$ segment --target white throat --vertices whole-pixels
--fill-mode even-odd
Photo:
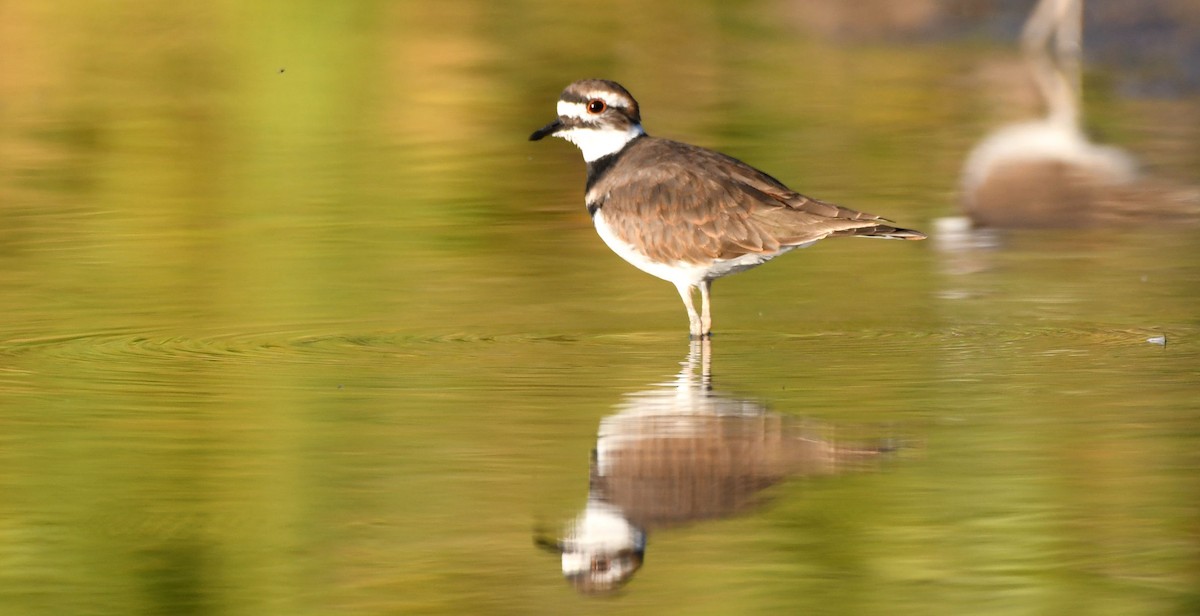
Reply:
[[[628,143],[635,138],[645,133],[640,124],[634,124],[626,130],[578,128],[560,132],[555,135],[573,143],[580,149],[586,162],[591,162],[608,155],[618,152]]]

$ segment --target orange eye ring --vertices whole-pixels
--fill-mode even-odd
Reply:
[[[589,101],[586,105],[587,111],[592,114],[600,114],[608,107],[604,100],[597,98]]]

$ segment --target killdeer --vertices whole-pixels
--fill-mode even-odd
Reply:
[[[557,119],[531,134],[531,142],[549,136],[562,137],[579,147],[588,166],[585,202],[599,236],[614,252],[639,269],[676,285],[687,311],[692,339],[711,336],[710,290],[714,279],[749,269],[796,248],[806,247],[828,236],[852,236],[918,240],[927,237],[919,232],[892,226],[889,220],[800,195],[769,175],[738,160],[712,150],[647,135],[642,127],[638,103],[624,87],[612,81],[593,79],[574,82],[564,89],[557,103]],[[695,309],[692,289],[698,289],[702,304],[700,314]]]

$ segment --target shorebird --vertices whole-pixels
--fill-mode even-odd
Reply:
[[[805,247],[832,235],[917,240],[927,237],[920,232],[897,227],[883,218],[804,196],[769,175],[734,158],[700,147],[647,135],[642,126],[638,103],[626,89],[612,80],[590,79],[573,82],[562,92],[557,103],[557,118],[529,136],[533,142],[548,136],[564,138],[579,147],[587,164],[586,207],[601,238],[615,253],[639,269],[675,285],[687,310],[693,340],[711,337],[710,289],[714,279],[754,267],[796,248]],[[701,312],[695,309],[692,289],[699,289]]]

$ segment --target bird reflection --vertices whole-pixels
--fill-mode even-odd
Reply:
[[[612,591],[629,581],[643,564],[648,533],[709,519],[724,518],[746,512],[761,503],[760,491],[787,478],[808,475],[827,475],[870,466],[888,447],[854,447],[835,442],[830,427],[769,412],[756,403],[715,392],[711,389],[711,342],[695,340],[675,380],[652,389],[627,395],[614,414],[602,419],[592,459],[587,505],[565,529],[565,536],[557,541],[537,537],[537,545],[560,554],[564,577],[580,592],[591,594]]]

